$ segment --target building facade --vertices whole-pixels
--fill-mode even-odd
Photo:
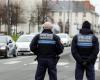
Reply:
[[[34,24],[34,26],[30,24],[30,22],[31,18],[34,13],[32,12],[36,11],[37,7],[37,5],[42,5],[42,0],[4,0],[0,0],[0,4],[1,2],[0,6],[1,4],[8,5],[8,1],[9,1],[9,4],[16,4],[20,5],[22,10],[23,10],[21,14],[22,20],[23,18],[25,22],[23,23],[21,23],[17,24],[17,28],[15,25],[10,26],[12,27],[11,31],[12,30],[11,32],[13,33],[14,31],[15,33],[17,29],[17,33],[21,32],[21,31],[25,33],[26,35],[26,33],[37,32],[38,31],[37,26],[36,28]],[[8,30],[8,26],[4,24],[2,24],[0,28],[0,31],[3,32],[7,32]]]
[[[99,16],[95,11],[95,7],[89,2],[91,1],[79,1],[79,0],[77,1],[73,0],[75,1],[68,0],[64,0],[60,1],[60,0],[56,2],[54,1],[49,1],[49,6],[51,9],[50,14],[51,12],[51,15],[56,23],[62,22],[63,27],[61,27],[62,32],[65,32],[70,34],[70,36],[73,36],[78,33],[82,25],[83,21],[87,20],[92,24],[92,28],[94,31],[94,32],[98,33],[99,31],[98,26],[98,22]]]
[[[49,16],[53,18],[55,23],[57,23],[61,26],[60,27],[61,32],[65,32],[70,34],[70,36],[73,36],[78,33],[80,28],[81,28],[83,21],[87,20],[92,24],[92,28],[96,33],[100,32],[100,30],[98,26],[98,22],[99,16],[95,11],[95,7],[91,4],[89,0],[9,0],[10,1],[14,3],[16,2],[20,4],[23,9],[24,13],[23,11],[22,15],[25,19],[26,23],[22,24],[18,24],[17,30],[18,34],[21,30],[22,31],[25,33],[38,32],[38,28],[37,24],[35,25],[30,25],[30,23],[31,15],[34,13],[31,13],[37,9],[37,5],[39,5],[39,6],[43,4],[43,1],[47,1],[49,3],[47,3],[50,10],[49,9],[49,14],[46,15]],[[6,28],[3,24],[2,28],[2,32],[3,31],[7,30],[7,26]],[[8,0],[4,0],[2,0],[3,3],[7,3]],[[12,27],[13,31],[15,31],[13,30],[17,28],[16,27]]]

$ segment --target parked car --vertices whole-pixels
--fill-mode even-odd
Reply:
[[[36,32],[34,33],[30,33],[30,35],[36,35],[42,33],[40,32]]]
[[[70,42],[71,44],[70,40],[70,36],[66,33],[58,33],[60,34],[56,34],[60,37],[62,43],[65,47],[70,46]]]
[[[16,45],[13,39],[11,39],[13,38],[7,35],[0,35],[0,56],[4,56],[5,58],[12,57],[10,56],[16,57],[17,55],[16,49]]]
[[[35,35],[23,35],[21,36],[20,36],[16,42],[17,49],[17,53],[20,55],[28,54],[29,52],[29,54],[33,52],[30,51],[30,47],[29,47],[31,42]]]
[[[72,42],[72,38],[70,36],[69,40],[69,44],[71,47]]]

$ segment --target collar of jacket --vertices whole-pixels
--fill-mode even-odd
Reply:
[[[80,30],[80,34],[84,34],[85,35],[89,34],[93,34],[93,31],[90,29],[84,29],[86,28]]]
[[[41,32],[44,33],[51,33],[49,34],[53,33],[52,30],[48,29],[45,29]]]

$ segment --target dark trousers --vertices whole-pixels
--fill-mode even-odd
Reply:
[[[36,73],[35,78],[35,80],[44,80],[45,75],[46,73],[46,71],[48,68],[49,80],[57,80],[57,72],[55,59],[51,58],[41,58],[39,59],[38,60],[38,64]]]
[[[95,75],[94,64],[90,64],[86,67],[83,66],[77,63],[76,64],[75,77],[76,80],[83,80],[84,72],[85,70],[86,72],[86,74],[87,80],[95,80]]]

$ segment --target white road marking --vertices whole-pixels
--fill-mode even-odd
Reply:
[[[65,68],[69,68],[69,66],[64,66]]]
[[[31,64],[35,65],[36,64],[37,66],[37,61],[33,62],[28,64]]]
[[[6,59],[0,60],[0,63],[8,61],[14,61],[24,59],[30,58],[35,56],[26,56],[28,57],[24,56],[26,57],[19,57]]]
[[[100,62],[96,62],[95,65],[95,70],[100,71]]]
[[[22,57],[14,59],[10,59],[11,61],[14,60],[19,60],[29,58],[34,57],[32,56],[28,56],[26,57]]]
[[[61,66],[65,66],[69,64],[70,63],[64,62],[60,62],[56,65]]]
[[[56,64],[59,66],[65,66],[69,64],[70,63],[64,62],[60,62]],[[33,62],[28,64],[31,64],[35,65],[36,64],[37,66],[37,61]]]
[[[14,64],[22,62],[20,61],[12,61],[4,63],[5,64]]]
[[[95,64],[95,70],[100,71],[100,50],[99,52],[98,57]]]
[[[21,62],[23,61],[19,61],[15,60],[17,61],[13,60],[15,61],[9,61],[3,64],[16,64]],[[57,66],[66,66],[70,63],[64,62],[61,62],[57,63]],[[38,64],[37,61],[34,61],[34,62],[26,64],[23,65],[30,65],[28,64],[33,65],[37,65]]]
[[[24,64],[25,66],[29,64]]]

